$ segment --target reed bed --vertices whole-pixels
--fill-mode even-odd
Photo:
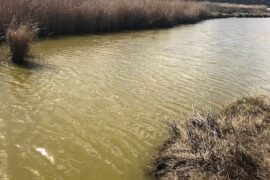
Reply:
[[[161,27],[169,27],[183,23],[192,23],[208,17],[208,11],[204,3],[181,0],[0,0],[0,36],[5,33],[11,21],[15,20],[19,23],[37,23],[40,30],[40,35],[60,35],[84,33],[112,32],[126,29],[128,30]]]
[[[225,107],[221,113],[216,116],[209,113],[195,114],[187,121],[184,127],[175,122],[169,124],[169,136],[160,146],[157,154],[154,158],[151,169],[151,173],[158,179],[166,180],[181,179],[222,179],[226,180],[235,179],[257,179],[265,180],[269,179],[270,175],[270,98],[265,96],[257,96],[253,97],[247,97],[237,101]]]

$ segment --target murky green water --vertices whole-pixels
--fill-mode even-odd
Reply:
[[[107,180],[135,180],[152,179],[144,173],[155,148],[164,134],[164,122],[169,120],[182,119],[187,114],[191,112],[193,107],[210,106],[215,112],[226,102],[244,95],[261,92],[268,93],[270,89],[270,19],[223,19],[221,20],[210,20],[194,25],[183,26],[165,30],[157,30],[77,37],[70,37],[53,40],[47,40],[39,42],[34,46],[34,52],[40,56],[44,62],[42,67],[23,68],[4,64],[0,66],[0,179],[15,180]]]

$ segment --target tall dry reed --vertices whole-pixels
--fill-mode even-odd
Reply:
[[[8,25],[14,18],[18,20],[18,23],[38,23],[41,35],[51,35],[49,34],[59,35],[81,33],[111,32],[126,29],[138,29],[160,27],[169,27],[177,24],[197,21],[206,17],[208,12],[204,3],[181,0],[0,0],[0,35],[6,31]]]
[[[9,26],[6,33],[7,45],[8,45],[11,57],[11,60],[15,63],[20,64],[24,62],[26,57],[28,56],[30,48],[30,44],[35,37],[37,33],[37,29],[35,26],[27,24],[28,25],[15,25],[13,24]]]

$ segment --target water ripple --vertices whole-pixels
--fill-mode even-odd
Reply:
[[[191,113],[194,108],[210,108],[214,111],[218,111],[224,103],[237,97],[253,93],[270,91],[269,55],[270,53],[268,37],[270,32],[269,19],[231,19],[206,21],[196,25],[179,27],[166,30],[155,30],[135,32],[126,32],[109,35],[98,35],[74,37],[41,41],[35,46],[34,53],[41,54],[48,66],[39,70],[8,65],[0,65],[1,88],[0,101],[0,160],[0,179],[7,179],[11,177],[25,179],[63,179],[67,180],[84,179],[148,179],[144,172],[144,168],[148,164],[156,146],[163,136],[166,122],[172,120],[185,120],[187,114]]]

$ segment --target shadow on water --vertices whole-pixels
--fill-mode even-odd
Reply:
[[[5,56],[0,56],[0,66],[3,66],[7,65],[8,66],[12,66],[25,69],[32,70],[38,70],[53,69],[58,68],[52,65],[49,65],[43,57],[35,55],[32,55],[29,57],[22,63],[16,64],[18,63],[13,63],[9,56],[7,55]]]
[[[15,64],[16,66],[27,69],[32,69],[30,70],[34,69],[37,70],[44,69],[46,67],[44,59],[42,57],[34,56],[30,56],[30,57],[26,59],[23,63],[17,64]]]
[[[38,70],[49,69],[54,68],[50,65],[48,65],[48,63],[45,59],[45,58],[39,55],[35,54],[31,54],[22,62],[24,63],[13,63],[10,56],[8,49],[5,45],[1,46],[0,44],[0,66],[13,66],[26,69],[33,70]]]

